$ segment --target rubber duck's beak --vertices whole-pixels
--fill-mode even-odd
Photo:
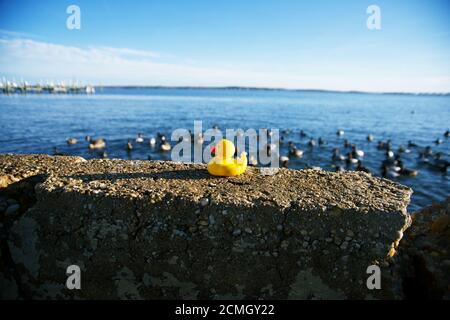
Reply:
[[[215,156],[216,150],[216,146],[213,146],[211,149],[211,153],[214,157]]]

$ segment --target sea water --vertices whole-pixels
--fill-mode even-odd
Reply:
[[[0,153],[38,153],[53,154],[55,146],[59,152],[71,155],[78,155],[88,159],[101,157],[101,152],[89,150],[87,142],[83,140],[86,135],[105,138],[107,142],[106,152],[110,158],[170,160],[170,152],[162,153],[156,148],[151,148],[147,140],[159,132],[170,138],[172,131],[178,128],[194,129],[194,120],[202,120],[204,130],[215,125],[222,129],[250,129],[269,128],[292,131],[288,134],[282,134],[285,141],[293,141],[298,148],[304,150],[303,158],[290,158],[289,167],[295,169],[317,166],[325,170],[336,170],[331,159],[333,148],[338,147],[342,153],[350,151],[343,146],[345,138],[365,152],[363,163],[375,176],[381,176],[380,166],[385,156],[385,151],[377,149],[377,141],[391,140],[394,153],[400,145],[406,146],[410,140],[419,146],[411,149],[411,153],[400,155],[406,167],[419,171],[416,177],[401,176],[393,180],[412,188],[414,192],[409,210],[413,211],[450,196],[450,174],[444,174],[432,166],[419,162],[419,152],[430,145],[434,153],[443,152],[443,158],[449,160],[450,150],[450,139],[443,136],[444,132],[450,129],[450,95],[426,95],[342,93],[314,91],[299,91],[232,89],[119,88],[97,88],[97,93],[93,95],[48,94],[8,95],[0,94]],[[324,146],[309,147],[308,142],[311,137],[317,140],[320,136],[327,142]],[[139,132],[144,134],[145,142],[141,144],[133,142]],[[78,138],[79,143],[68,146],[65,140],[70,137]],[[133,152],[127,152],[126,144],[130,138],[134,144]],[[287,155],[288,151],[286,144],[281,147],[281,155]],[[368,133],[374,136],[373,143],[366,140]],[[335,135],[338,128],[345,132],[343,136]],[[303,138],[299,134],[301,129],[309,135]],[[437,145],[433,142],[437,139],[442,139],[444,143]]]

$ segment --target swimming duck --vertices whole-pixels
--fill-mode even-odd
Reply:
[[[374,139],[373,135],[371,134],[370,133],[367,137],[367,141],[370,142],[372,142]]]
[[[149,139],[149,145],[151,146],[155,146],[156,144],[156,139],[153,137]]]
[[[364,157],[364,151],[357,149],[356,145],[352,145],[352,154],[353,158],[357,158]]]
[[[439,139],[437,139],[433,142],[437,145],[444,143],[443,142],[443,140],[438,138]]]
[[[210,174],[217,176],[236,176],[244,173],[247,167],[247,157],[245,151],[236,159],[233,158],[236,149],[232,141],[225,139],[221,139],[213,149],[215,155],[212,160],[208,164],[207,169]]]
[[[144,142],[144,137],[142,133],[138,133],[138,135],[136,139],[137,144],[138,143],[140,143]]]
[[[316,141],[315,140],[311,138],[308,143],[308,146],[313,147],[317,146],[316,145]]]
[[[429,162],[430,167],[435,170],[445,173],[447,172],[447,170],[450,166],[450,162],[447,160],[442,158],[442,152],[438,152],[435,154],[434,161],[430,163]]]
[[[417,176],[418,172],[419,171],[403,167],[403,164],[400,168],[399,174],[400,173],[401,175],[408,176]]]
[[[129,140],[127,144],[127,148],[126,146],[128,152],[131,152],[133,148],[133,146],[130,140]]]
[[[347,155],[346,162],[347,166],[351,166],[352,164],[356,164],[358,161],[358,159],[354,158],[352,152],[349,152]]]
[[[386,155],[386,159],[391,159],[395,157],[395,155],[393,151],[389,149],[387,151],[386,149],[385,157]]]
[[[68,138],[66,141],[68,145],[73,145],[77,143],[78,142],[77,139],[73,138]]]
[[[343,132],[345,131],[340,129],[335,133],[339,136],[343,136],[345,132]]]
[[[400,175],[396,170],[392,170],[389,166],[385,165],[383,166],[382,167],[382,171],[381,173],[383,177],[394,178],[398,177]]]
[[[392,146],[391,141],[392,140],[387,140],[386,142],[382,141],[379,141],[378,146],[377,144],[377,149],[382,150],[390,150]]]
[[[397,156],[388,157],[388,155],[382,162],[382,167],[384,166],[388,167],[393,170],[397,172],[400,170],[399,163],[401,163],[401,160],[399,160],[398,154]]]
[[[411,151],[410,149],[406,148],[402,145],[400,145],[398,149],[398,153],[410,153]]]
[[[157,135],[158,140],[162,143],[166,141],[166,139],[165,135],[158,132]]]
[[[318,142],[319,145],[323,145],[327,143],[326,142],[322,137],[319,137]]]
[[[160,151],[166,152],[164,151],[170,151],[171,149],[171,145],[166,141],[164,141],[160,146]]]
[[[303,151],[299,149],[298,150],[296,146],[293,146],[293,147],[289,149],[289,155],[299,158],[301,158],[303,155]]]
[[[444,135],[446,138],[450,137],[450,132],[448,129],[444,134]]]
[[[433,151],[431,147],[429,146],[427,146],[424,150],[419,152],[419,159],[425,159],[433,155]]]
[[[300,132],[300,137],[307,137],[307,135],[302,129]]]
[[[280,156],[279,160],[282,167],[288,168],[288,166],[289,158],[286,156]]]
[[[398,155],[396,156],[396,160],[393,167],[392,167],[394,171],[395,171],[399,174],[405,176],[417,176],[418,172],[417,170],[411,169],[404,167],[403,161],[402,161]]]
[[[334,148],[333,150],[332,161],[345,161],[346,159],[346,157],[344,155],[340,154],[340,152],[338,148]]]
[[[87,136],[86,138],[89,143],[89,149],[101,149],[105,148],[106,144],[106,140],[105,140],[101,138],[97,138],[99,139],[92,140],[90,136]]]

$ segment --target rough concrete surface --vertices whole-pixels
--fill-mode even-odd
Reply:
[[[435,204],[412,214],[413,223],[411,227],[406,231],[397,256],[393,257],[391,266],[395,270],[392,274],[393,278],[402,292],[405,299],[441,299],[450,300],[450,198],[447,198],[443,203]]]
[[[2,235],[0,281],[2,298],[157,299],[237,299],[250,298],[273,299],[340,299],[391,298],[399,296],[390,286],[391,277],[387,277],[382,290],[368,290],[366,268],[374,263],[386,269],[410,220],[406,210],[412,190],[404,186],[360,172],[334,173],[316,170],[296,170],[282,169],[274,176],[263,176],[257,168],[251,168],[242,176],[226,178],[213,177],[208,174],[205,165],[154,161],[95,160],[87,161],[79,157],[55,157],[40,155],[0,155],[0,212]],[[66,289],[66,268],[73,264],[81,267],[81,290]]]

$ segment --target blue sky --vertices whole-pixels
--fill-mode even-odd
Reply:
[[[127,85],[162,85],[223,86],[231,85],[315,89],[377,91],[450,92],[450,0],[412,0],[380,1],[348,0],[344,1],[324,0],[309,1],[291,0],[255,0],[241,1],[233,0],[101,1],[97,0],[45,1],[0,0],[0,76],[31,81],[48,80],[69,82],[75,79],[96,84]],[[67,8],[72,3],[81,8],[81,30],[66,29]],[[381,30],[367,30],[367,7],[374,4],[381,8]]]

